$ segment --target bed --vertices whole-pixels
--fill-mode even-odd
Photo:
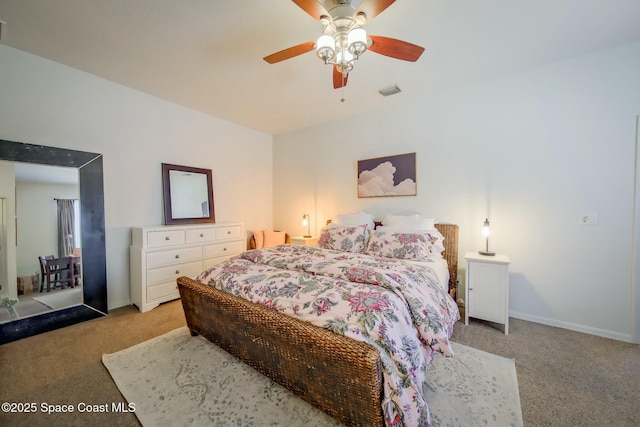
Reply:
[[[459,315],[452,296],[457,281],[458,227],[452,224],[435,224],[443,240],[442,262],[389,259],[375,252],[361,253],[357,250],[339,250],[286,245],[262,250],[252,250],[203,272],[196,280],[182,276],[177,281],[188,326],[192,335],[203,336],[346,425],[372,426],[393,425],[429,425],[428,405],[424,401],[427,368],[435,351],[452,356],[448,340]],[[396,292],[400,286],[424,296],[428,302],[421,302],[416,295]],[[429,286],[416,286],[418,282],[430,282]],[[403,331],[397,340],[393,339],[397,330]],[[384,234],[377,231],[369,231],[372,240],[375,233]]]

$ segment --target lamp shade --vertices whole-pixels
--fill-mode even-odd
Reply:
[[[496,252],[489,251],[489,244],[490,226],[488,218],[484,221],[482,232],[482,235],[485,237],[486,241],[486,247],[484,251],[479,251],[479,254],[487,256],[494,256]]]
[[[356,56],[360,55],[366,51],[367,47],[367,40],[366,31],[362,28],[355,28],[349,32],[347,37],[348,51],[352,54]]]
[[[353,61],[354,57],[348,50],[342,49],[337,52],[336,57],[336,62],[340,65],[345,65],[349,64]]]
[[[307,234],[302,237],[308,238],[312,237],[310,231],[310,218],[309,214],[304,214],[303,217],[302,221],[302,225],[307,227]]]
[[[336,47],[335,41],[333,37],[329,35],[323,35],[318,38],[316,45],[316,52],[318,57],[325,62],[327,62],[332,59],[335,55]]]
[[[484,237],[488,237],[490,234],[490,225],[488,219],[485,219],[484,226],[483,224],[482,234]]]

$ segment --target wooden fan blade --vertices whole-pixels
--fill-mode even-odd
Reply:
[[[370,35],[369,37],[372,41],[372,45],[367,49],[379,54],[402,60],[414,62],[417,61],[425,49],[423,47],[400,40],[381,36],[376,36]]]
[[[294,3],[311,16],[316,20],[320,20],[320,16],[329,16],[329,14],[322,4],[317,0],[293,0]]]
[[[343,79],[343,75],[342,73],[338,68],[338,67],[334,65],[333,70],[333,85],[334,89],[340,88],[347,85],[348,73]]]
[[[355,16],[357,16],[359,12],[364,12],[366,15],[367,22],[369,22],[396,1],[394,0],[364,0],[356,11]]]
[[[311,41],[309,42],[303,43],[283,50],[270,55],[263,58],[268,63],[272,64],[295,57],[313,50],[316,42]]]

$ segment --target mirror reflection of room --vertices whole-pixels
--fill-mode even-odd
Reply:
[[[0,235],[2,242],[0,251],[16,251],[13,257],[2,256],[3,259],[14,259],[18,283],[12,284],[3,280],[0,294],[12,300],[10,310],[0,310],[0,323],[36,315],[83,303],[79,200],[79,177],[77,168],[7,162],[3,162],[3,168],[13,168],[15,180],[15,205],[11,208],[16,214],[7,211],[5,202],[4,217],[0,224],[4,224],[8,221],[15,221],[15,236],[5,232],[7,227],[3,226]],[[0,266],[0,277],[6,277],[6,266]]]
[[[171,202],[173,218],[177,219],[190,218],[202,218],[210,216],[209,215],[207,176],[205,174],[181,171],[179,170],[172,170],[168,172],[171,185]]]

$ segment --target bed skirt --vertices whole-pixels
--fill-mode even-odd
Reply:
[[[177,281],[188,327],[192,335],[201,335],[313,405],[349,426],[384,426],[381,407],[382,385],[382,367],[379,353],[373,346],[294,318],[219,290],[186,277],[179,277]]]

